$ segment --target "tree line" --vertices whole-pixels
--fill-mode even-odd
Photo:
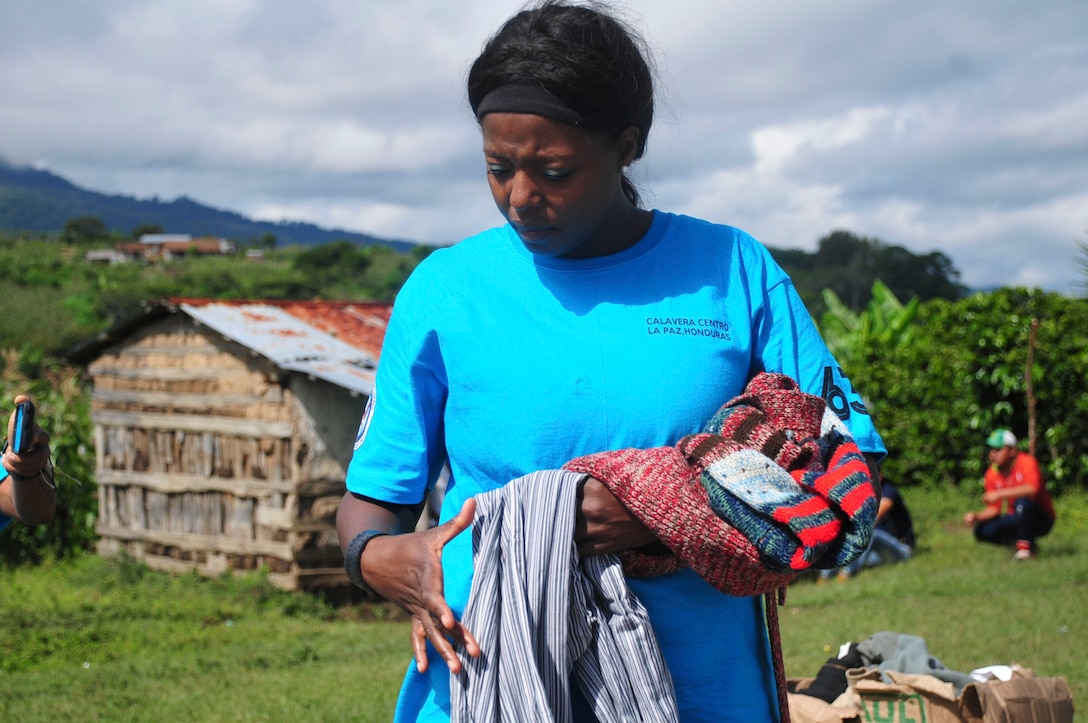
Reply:
[[[233,254],[221,256],[188,256],[158,263],[99,263],[86,261],[85,253],[118,239],[89,218],[75,218],[61,234],[0,235],[0,292],[5,301],[6,322],[0,326],[0,349],[27,349],[61,358],[68,349],[119,321],[139,313],[145,301],[174,296],[232,299],[264,299],[391,300],[414,268],[433,248],[420,245],[405,253],[382,244],[360,245],[344,240],[316,246],[289,246],[277,249],[274,239],[256,239],[251,242],[264,251],[258,260],[247,256],[243,245]],[[156,226],[135,227],[133,234],[153,232]]]
[[[873,286],[879,279],[898,300],[918,299],[919,303],[939,298],[952,301],[965,297],[970,290],[960,283],[960,272],[946,255],[938,251],[916,254],[900,246],[887,244],[876,238],[860,236],[845,230],[836,230],[818,239],[816,252],[770,249],[772,255],[789,275],[811,314],[818,319],[827,311],[825,292],[831,291],[850,311],[858,312],[871,303]]]

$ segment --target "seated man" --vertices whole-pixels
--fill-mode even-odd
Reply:
[[[49,463],[50,454],[49,435],[35,423],[29,448],[21,454],[17,454],[10,443],[5,445],[0,464],[0,529],[5,528],[13,518],[27,525],[45,524],[51,521],[55,513],[56,495],[52,467]],[[8,427],[8,440],[15,439],[15,414],[12,413]],[[29,399],[24,394],[15,398],[16,405]]]
[[[1052,529],[1055,519],[1055,511],[1036,459],[1029,453],[1018,450],[1016,437],[1010,430],[997,429],[987,439],[991,464],[984,477],[983,509],[964,514],[964,523],[972,527],[977,541],[1007,545],[1015,543],[1017,560],[1030,560],[1037,554],[1037,538],[1045,535]]]

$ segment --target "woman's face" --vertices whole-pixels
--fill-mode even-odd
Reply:
[[[637,129],[629,128],[615,138],[535,115],[515,113],[492,113],[485,115],[481,124],[489,185],[497,207],[515,229],[525,246],[534,254],[552,257],[587,258],[613,253],[634,244],[645,230],[645,224],[636,232],[638,218],[643,214],[623,194],[621,184],[623,168],[632,161],[637,141]]]

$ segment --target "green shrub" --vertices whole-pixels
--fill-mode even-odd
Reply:
[[[983,442],[987,433],[995,427],[1011,428],[1027,449],[1029,420],[1026,372],[1032,321],[1038,320],[1032,376],[1035,397],[1037,455],[1052,489],[1088,486],[1088,454],[1082,440],[1088,439],[1088,301],[1031,289],[1003,289],[952,302],[937,300],[921,304],[910,343],[884,348],[872,344],[849,373],[862,392],[890,451],[884,467],[889,477],[902,482],[935,485],[970,483],[980,480],[987,462]]]

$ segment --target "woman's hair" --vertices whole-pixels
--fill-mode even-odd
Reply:
[[[475,115],[486,95],[507,84],[540,86],[579,114],[594,119],[595,125],[614,135],[633,125],[639,132],[635,159],[643,156],[653,117],[653,79],[644,42],[639,35],[596,3],[575,5],[555,0],[546,0],[530,9],[521,11],[508,20],[489,40],[469,71],[467,85],[469,105]],[[624,194],[636,205],[640,202],[638,193],[625,174],[622,180]]]

